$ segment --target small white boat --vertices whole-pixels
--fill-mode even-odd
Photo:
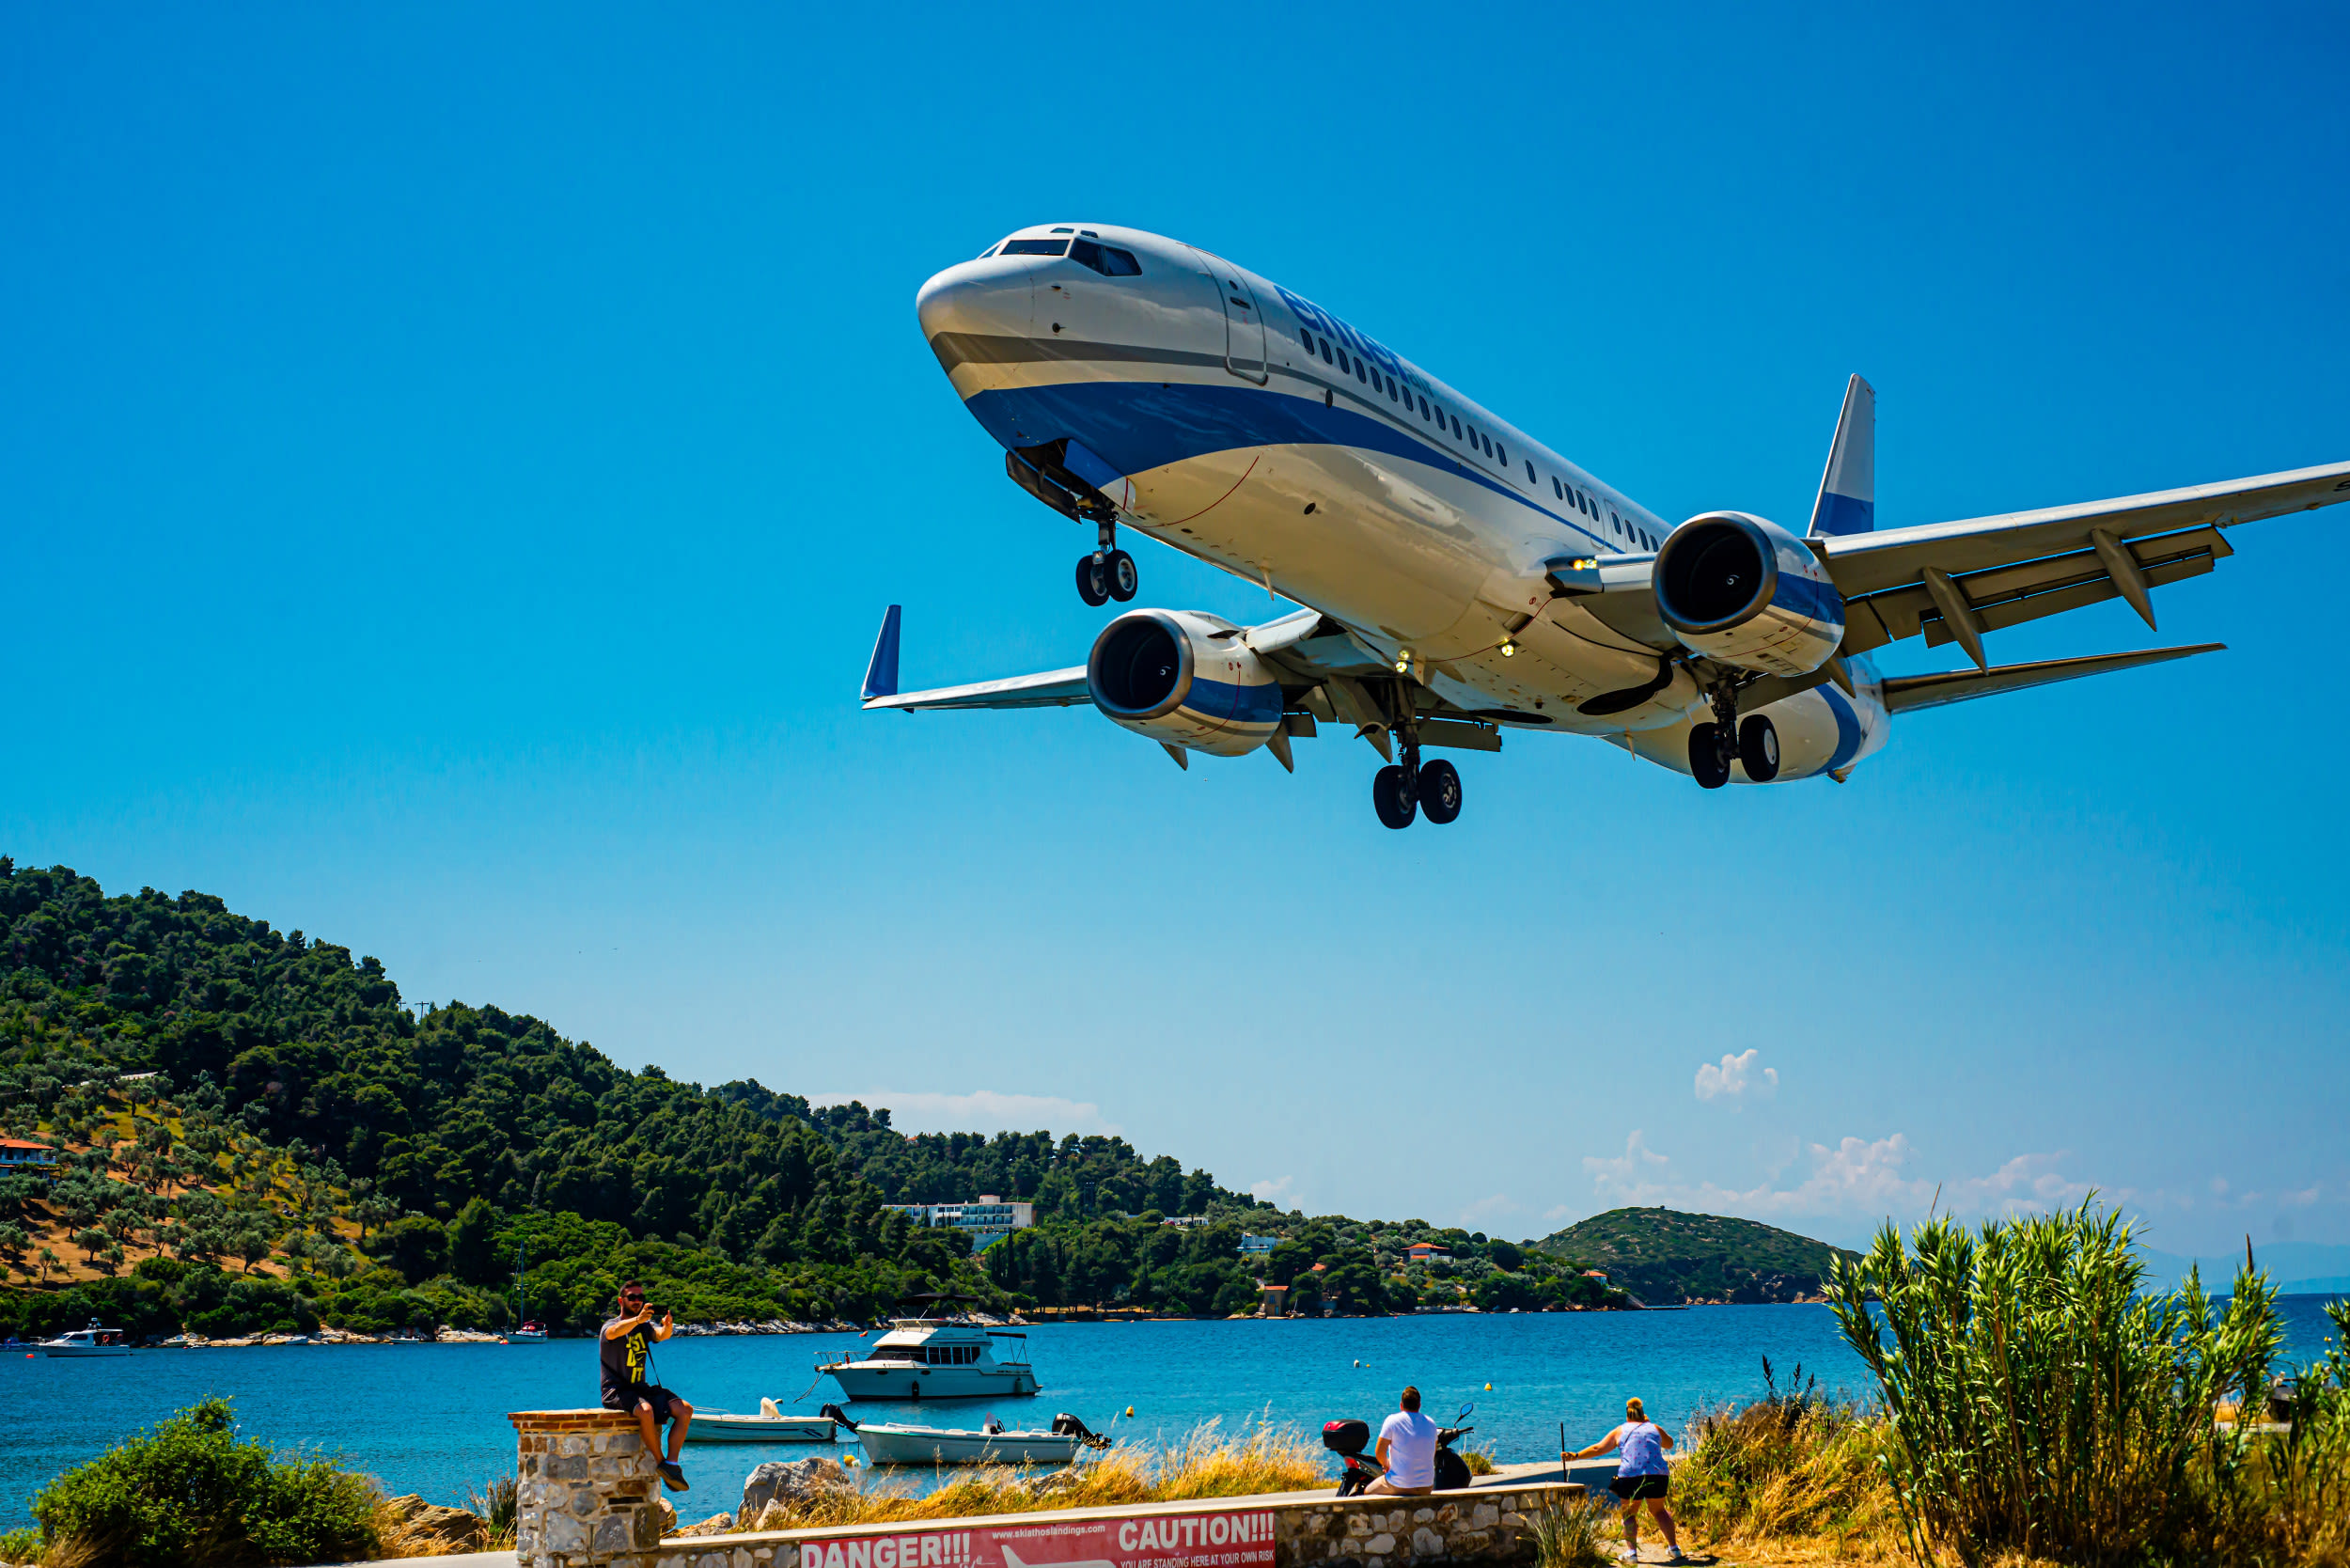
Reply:
[[[39,1341],[38,1347],[47,1357],[67,1357],[127,1356],[132,1353],[121,1329],[102,1327],[97,1319],[92,1319],[86,1328],[69,1332],[54,1339]]]
[[[851,1428],[871,1463],[890,1465],[1034,1464],[1068,1464],[1086,1448],[1106,1449],[1110,1440],[1095,1435],[1073,1416],[1057,1416],[1051,1430],[1008,1430],[992,1425],[974,1431],[890,1422],[862,1422]]]
[[[807,1416],[784,1414],[771,1398],[761,1398],[760,1412],[756,1415],[712,1410],[696,1410],[687,1437],[688,1442],[834,1442],[837,1423],[830,1416]]]
[[[518,1328],[509,1331],[504,1338],[507,1343],[530,1343],[546,1341],[548,1335],[542,1325],[535,1322],[526,1322]]]

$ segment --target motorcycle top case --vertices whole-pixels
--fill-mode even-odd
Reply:
[[[1343,1419],[1325,1422],[1322,1435],[1325,1448],[1343,1454],[1360,1454],[1368,1445],[1371,1433],[1366,1422],[1358,1419]]]

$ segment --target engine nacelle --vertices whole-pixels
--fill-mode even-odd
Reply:
[[[1698,653],[1736,666],[1780,676],[1799,676],[1816,670],[1833,655],[1843,639],[1845,615],[1843,599],[1818,558],[1801,540],[1767,520],[1743,513],[1726,511],[1701,514],[1684,523],[1668,537],[1654,560],[1653,581],[1658,613],[1685,647]]]
[[[1275,677],[1242,638],[1246,629],[1200,612],[1145,610],[1120,616],[1098,635],[1086,666],[1091,698],[1103,714],[1123,727],[1162,743],[1221,756],[1239,756],[1264,745],[1283,721],[1284,697]]]

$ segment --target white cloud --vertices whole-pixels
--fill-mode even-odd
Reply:
[[[1703,1102],[1725,1097],[1735,1104],[1748,1097],[1759,1100],[1774,1097],[1779,1082],[1776,1068],[1762,1068],[1758,1074],[1759,1048],[1750,1048],[1740,1055],[1725,1054],[1718,1066],[1710,1063],[1700,1066],[1695,1078],[1695,1095]]]
[[[1613,1206],[1663,1205],[1769,1219],[1802,1216],[1874,1220],[1889,1216],[1904,1221],[1921,1217],[1931,1208],[1963,1215],[2042,1213],[2078,1202],[2090,1189],[2058,1169],[2062,1152],[2018,1155],[1984,1176],[1937,1180],[1913,1171],[1914,1150],[1903,1133],[1874,1139],[1848,1136],[1833,1146],[1814,1142],[1805,1150],[1800,1179],[1785,1185],[1774,1179],[1745,1189],[1677,1176],[1670,1156],[1648,1147],[1641,1130],[1633,1131],[1621,1156],[1582,1160],[1597,1200]],[[2119,1201],[2129,1193],[2107,1194]]]
[[[1049,1130],[1057,1135],[1076,1134],[1122,1135],[1123,1128],[1105,1120],[1098,1105],[1056,1097],[1004,1093],[983,1090],[962,1094],[880,1089],[853,1093],[824,1093],[808,1096],[814,1105],[835,1105],[856,1100],[870,1107],[890,1109],[893,1127],[904,1132],[1014,1131]]]
[[[1277,1180],[1254,1182],[1248,1189],[1253,1197],[1287,1209],[1301,1209],[1305,1206],[1295,1191],[1293,1176],[1284,1175]]]

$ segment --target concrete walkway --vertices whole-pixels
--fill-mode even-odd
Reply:
[[[517,1568],[517,1553],[512,1550],[426,1557],[407,1557],[390,1560],[377,1560],[369,1563],[344,1565],[344,1568]]]

